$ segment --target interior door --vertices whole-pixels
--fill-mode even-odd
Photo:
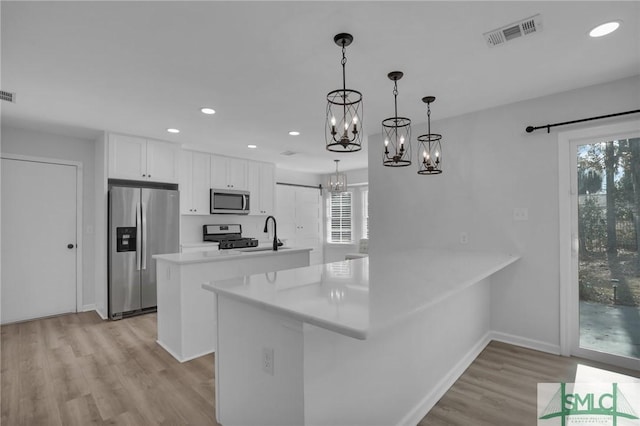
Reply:
[[[76,312],[77,217],[76,176],[76,166],[10,159],[2,159],[2,242],[2,268],[1,277],[2,305],[1,322],[6,323],[72,312]]]
[[[277,218],[278,228],[278,237],[286,241],[286,244],[290,246],[294,246],[298,245],[296,239],[295,204],[295,188],[290,186],[282,185],[276,185],[276,206],[275,217]]]
[[[321,219],[321,197],[318,189],[312,188],[296,188],[295,201],[296,231],[296,240],[298,245],[302,247],[313,247],[311,254],[311,264],[321,263],[323,255],[322,250]]]

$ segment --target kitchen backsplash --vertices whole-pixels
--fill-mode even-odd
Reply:
[[[202,242],[202,227],[206,224],[240,224],[242,227],[242,233],[243,237],[249,237],[258,239],[261,243],[265,243],[269,241],[268,235],[263,232],[266,216],[230,215],[217,215],[195,216],[181,215],[181,243],[187,243]],[[269,229],[272,229],[270,224]]]

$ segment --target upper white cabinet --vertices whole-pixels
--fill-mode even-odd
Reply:
[[[188,215],[206,215],[210,214],[209,201],[210,160],[211,156],[208,154],[190,151],[182,151],[180,169],[181,173],[180,184],[180,198],[181,214]]]
[[[180,146],[173,143],[117,134],[109,134],[108,178],[114,178],[163,182],[178,183],[179,179],[180,159]]]
[[[247,160],[211,155],[211,169],[210,180],[211,188],[220,189],[248,190]]]
[[[250,215],[270,215],[274,214],[275,198],[275,167],[272,163],[267,163],[248,161],[248,173],[250,197]]]

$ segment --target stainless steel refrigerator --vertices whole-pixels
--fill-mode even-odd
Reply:
[[[110,319],[120,319],[125,316],[155,311],[157,306],[156,271],[156,262],[151,256],[158,254],[177,253],[179,249],[179,193],[175,184],[152,184],[143,186],[137,182],[110,180],[108,196],[109,213],[108,218],[109,227],[108,268],[108,310]]]

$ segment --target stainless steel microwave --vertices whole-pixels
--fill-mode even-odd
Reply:
[[[210,189],[210,214],[236,214],[245,215],[249,214],[250,208],[250,193],[247,191],[223,189]]]

